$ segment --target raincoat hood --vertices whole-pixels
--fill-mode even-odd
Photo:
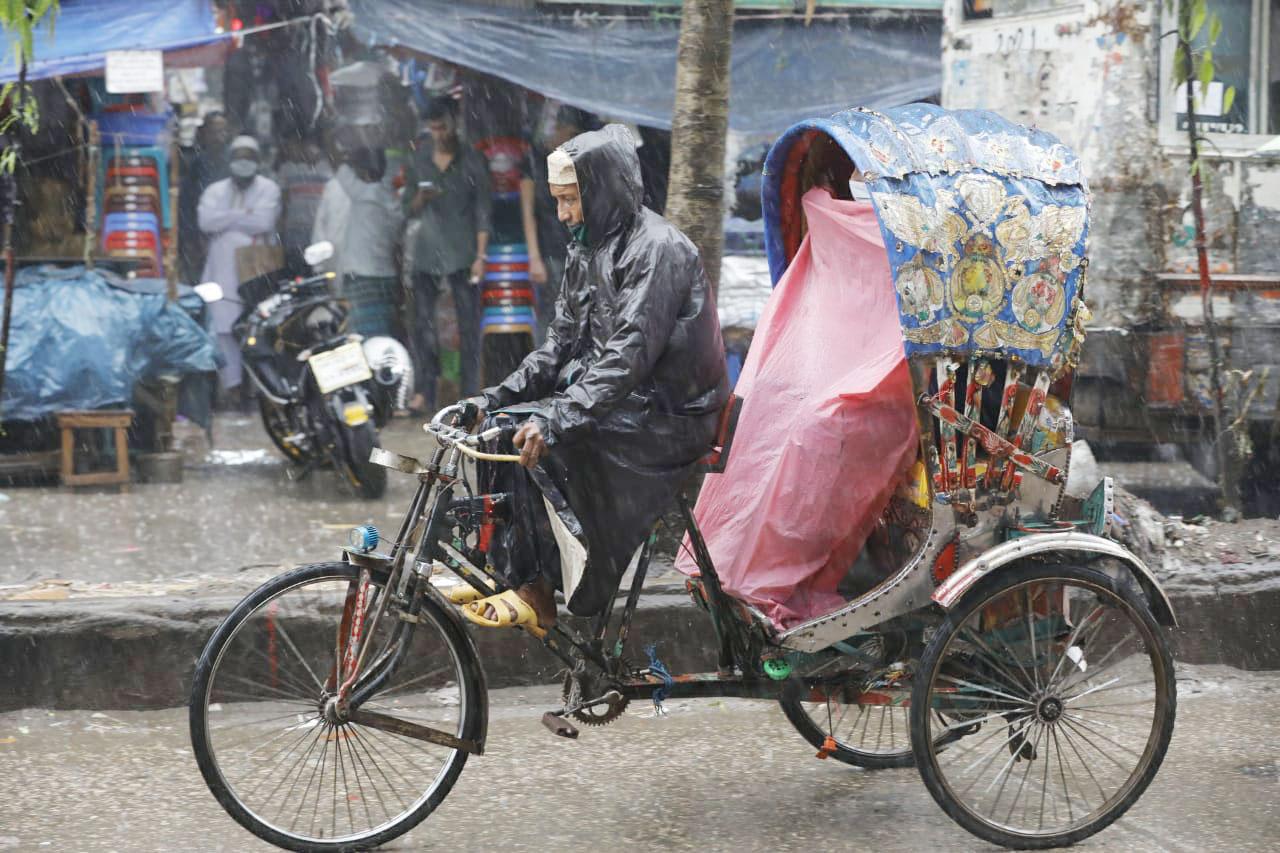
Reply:
[[[604,239],[632,222],[641,207],[643,192],[640,165],[633,136],[624,125],[610,124],[599,130],[583,133],[571,139],[561,147],[572,158],[577,176],[589,241],[595,247]]]

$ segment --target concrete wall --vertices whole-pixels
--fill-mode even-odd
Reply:
[[[1080,152],[1093,193],[1090,279],[1087,296],[1098,326],[1127,326],[1148,316],[1154,307],[1155,275],[1162,271],[1191,271],[1195,266],[1189,234],[1189,188],[1184,144],[1174,134],[1160,140],[1159,101],[1173,96],[1159,78],[1160,54],[1157,0],[1087,0],[1052,11],[1005,20],[963,21],[960,0],[948,0],[944,15],[943,62],[943,105],[952,108],[990,108],[1012,119],[1049,130]],[[1280,161],[1229,151],[1205,157],[1209,182],[1206,205],[1211,265],[1220,272],[1280,273]]]

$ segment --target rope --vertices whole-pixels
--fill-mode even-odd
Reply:
[[[670,673],[657,656],[656,649],[656,644],[650,644],[644,648],[649,660],[649,669],[651,673],[662,678],[664,684],[655,690],[652,697],[656,716],[663,716],[667,713],[663,707],[663,703],[670,694],[674,685],[674,681]]]

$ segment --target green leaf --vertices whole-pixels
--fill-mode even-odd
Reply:
[[[1184,83],[1188,81],[1187,60],[1187,56],[1185,52],[1179,49],[1175,52],[1172,76],[1173,87],[1176,88]]]
[[[1189,38],[1194,39],[1204,25],[1207,14],[1207,6],[1204,0],[1193,0],[1190,13],[1190,27]]]
[[[1212,46],[1216,44],[1222,32],[1222,20],[1216,13],[1212,17],[1209,22],[1208,45]]]
[[[1223,98],[1222,115],[1225,116],[1230,113],[1234,103],[1236,91],[1234,85],[1226,88]]]
[[[1204,89],[1213,81],[1215,73],[1212,50],[1205,50],[1201,59],[1198,70],[1198,79]]]

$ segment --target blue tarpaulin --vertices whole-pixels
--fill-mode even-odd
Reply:
[[[62,410],[128,406],[136,382],[166,373],[188,374],[215,371],[215,345],[210,335],[177,305],[167,301],[162,282],[128,282],[108,272],[75,267],[63,269],[46,266],[23,268],[17,274],[3,399],[0,403],[0,416],[6,421],[34,421]]]
[[[615,18],[560,14],[429,0],[351,0],[358,34],[369,44],[404,48],[503,79],[550,97],[621,120],[659,128],[671,127],[679,21],[669,18]],[[831,114],[854,104],[883,108],[928,98],[941,92],[941,20],[937,13],[858,15],[804,25],[801,18],[755,19],[739,15],[734,24],[730,94],[730,128],[739,132],[773,134],[809,116]]]
[[[106,51],[131,49],[176,50],[193,47],[229,37],[217,32],[212,0],[64,0],[52,30],[46,22],[38,28],[34,45],[35,61],[28,68],[28,79],[34,80],[94,71],[104,68]],[[0,82],[16,81],[19,70],[14,45],[7,38],[3,44],[3,58],[0,62]]]

